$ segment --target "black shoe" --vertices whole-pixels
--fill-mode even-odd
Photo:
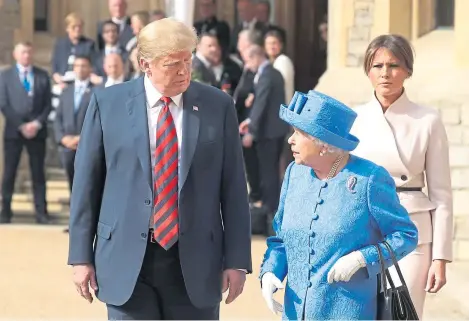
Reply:
[[[36,217],[36,221],[38,224],[42,224],[47,225],[45,224],[50,224],[51,220],[51,218],[46,214],[38,214]]]

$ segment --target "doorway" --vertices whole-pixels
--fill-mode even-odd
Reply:
[[[306,92],[313,89],[317,84],[321,75],[325,72],[327,64],[327,37],[322,38],[320,34],[327,35],[327,6],[328,0],[298,0],[296,4],[296,8],[295,12],[296,22],[294,55],[295,73],[295,90]]]
[[[34,31],[48,31],[48,10],[49,5],[48,0],[35,0],[34,3]]]
[[[437,0],[435,7],[435,13],[436,27],[438,28],[442,27],[445,28],[453,28],[454,26],[455,0]]]

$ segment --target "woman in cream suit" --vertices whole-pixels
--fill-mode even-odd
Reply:
[[[293,64],[291,60],[288,56],[283,53],[283,42],[281,34],[278,31],[272,30],[267,32],[264,38],[264,45],[266,53],[268,57],[274,68],[278,70],[281,73],[284,80],[285,94],[285,103],[291,100],[293,96],[294,92],[294,68]]]
[[[408,99],[403,82],[413,74],[413,54],[412,47],[404,37],[393,35],[382,35],[373,40],[366,51],[364,67],[374,89],[374,93],[369,102],[354,109],[359,114],[351,132],[361,140],[354,154],[372,161],[386,168],[395,181],[398,195],[402,205],[406,208],[419,231],[419,243],[417,249],[399,262],[418,314],[422,317],[426,292],[437,293],[446,283],[445,271],[447,263],[452,261],[452,242],[453,230],[452,195],[447,137],[444,126],[438,112],[431,108],[419,105]],[[422,190],[426,186],[428,191],[426,196]]]

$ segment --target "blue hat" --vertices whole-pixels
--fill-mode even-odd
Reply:
[[[281,104],[279,114],[280,118],[292,126],[297,128],[314,137],[332,146],[348,151],[354,150],[359,143],[359,139],[350,134],[350,130],[357,116],[356,112],[342,103],[324,94],[311,90],[307,95],[300,92],[296,92],[288,106]]]

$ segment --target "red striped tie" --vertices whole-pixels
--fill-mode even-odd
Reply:
[[[178,142],[176,130],[171,113],[169,109],[171,98],[167,97],[161,97],[164,104],[159,114],[157,124],[155,158],[155,176],[154,189],[155,193],[153,218],[154,238],[163,248],[168,249],[175,244],[178,238]]]

